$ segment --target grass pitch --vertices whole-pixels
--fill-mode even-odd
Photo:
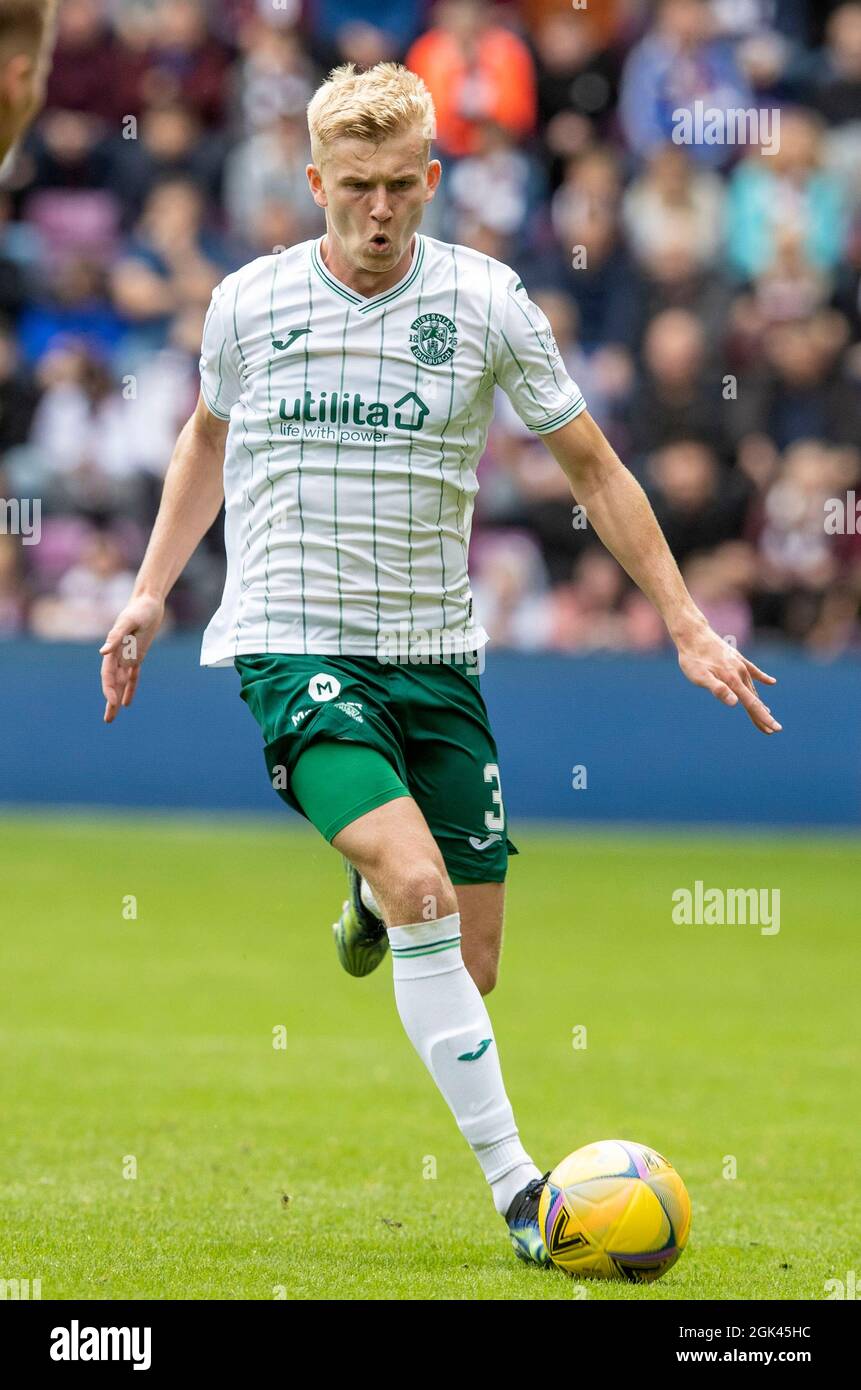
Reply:
[[[576,1286],[560,1272],[533,1270],[515,1262],[478,1168],[396,1018],[388,963],[366,980],[351,980],[338,969],[329,929],[343,895],[339,857],[309,833],[280,825],[82,816],[0,818],[4,926],[0,942],[0,1023],[4,1064],[0,1086],[0,1278],[41,1279],[42,1298],[572,1299]],[[501,982],[489,1001],[509,1092],[527,1148],[546,1167],[590,1139],[624,1137],[656,1146],[679,1168],[692,1196],[691,1244],[674,1269],[654,1286],[588,1284],[592,1299],[824,1298],[825,1285],[858,1265],[857,1127],[853,1120],[858,1034],[853,977],[861,871],[857,841],[839,837],[776,839],[606,833],[516,834],[522,856],[512,864]],[[671,893],[700,879],[708,886],[780,888],[781,931],[766,937],[754,926],[678,926],[671,919]]]

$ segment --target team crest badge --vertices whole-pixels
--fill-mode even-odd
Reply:
[[[457,332],[455,323],[445,316],[437,313],[429,313],[420,316],[411,324],[410,343],[411,351],[418,361],[429,366],[440,365],[452,360],[457,344]]]

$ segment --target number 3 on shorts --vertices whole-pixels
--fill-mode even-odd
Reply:
[[[499,769],[496,763],[487,763],[484,768],[483,775],[485,783],[496,783],[490,797],[494,805],[498,809],[498,813],[491,811],[485,813],[485,825],[488,830],[501,833],[505,828],[505,820]]]

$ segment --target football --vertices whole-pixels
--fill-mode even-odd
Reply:
[[[620,1279],[632,1282],[652,1282],[673,1266],[687,1243],[691,1222],[690,1200],[683,1181],[669,1162],[653,1149],[627,1140],[606,1140],[582,1146],[563,1159],[549,1175],[539,1203],[539,1226],[553,1263],[571,1275],[590,1278]]]

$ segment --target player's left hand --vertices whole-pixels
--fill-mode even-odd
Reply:
[[[755,689],[754,680],[771,685],[776,683],[776,678],[762,671],[739,651],[710,628],[706,627],[695,636],[686,639],[678,644],[679,664],[683,673],[691,682],[708,690],[718,699],[728,706],[742,705],[755,727],[765,734],[781,731],[782,727],[773,716],[769,708],[760,698]]]
[[[102,689],[105,700],[104,722],[111,725],[121,708],[131,705],[137,687],[141,663],[163,621],[165,609],[163,600],[143,594],[132,598],[116,619],[99,653],[102,657],[101,676]]]

